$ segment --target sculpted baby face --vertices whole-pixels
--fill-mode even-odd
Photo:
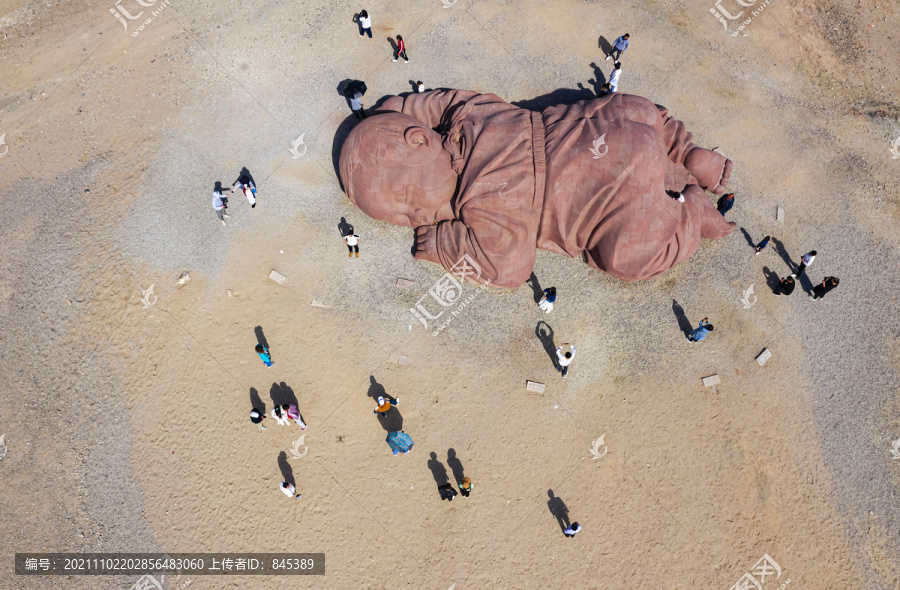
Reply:
[[[441,136],[418,120],[405,114],[393,112],[373,115],[359,123],[347,137],[340,156],[340,174],[346,193],[353,203],[372,218],[399,225],[417,227],[454,217],[450,203],[456,191],[457,177],[450,164],[450,154],[443,149]]]

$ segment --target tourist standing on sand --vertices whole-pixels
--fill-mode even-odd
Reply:
[[[389,411],[391,407],[396,407],[399,402],[398,398],[387,400],[382,396],[378,396],[377,401],[378,407],[372,412],[378,414],[385,415],[387,411]]]
[[[567,377],[568,370],[569,366],[573,359],[575,352],[575,347],[569,343],[563,343],[557,350],[557,355],[558,363],[557,370],[561,372],[563,378]],[[566,346],[570,347],[571,350],[564,353],[561,350]]]
[[[256,344],[255,351],[267,367],[271,367],[274,363],[272,359],[268,348],[262,344]]]
[[[756,255],[759,255],[762,250],[766,248],[768,244],[771,239],[771,236],[766,235],[763,239],[755,248],[756,252]]]
[[[724,217],[726,213],[730,211],[734,205],[734,193],[728,193],[719,198],[717,204],[717,208],[720,213]]]
[[[582,526],[577,522],[573,522],[569,527],[564,530],[565,537],[573,538],[576,534],[582,530]]]
[[[358,92],[350,99],[350,106],[353,113],[357,120],[365,119],[367,116],[365,112],[363,103],[362,102],[362,93]]]
[[[226,225],[225,219],[230,218],[225,211],[227,208],[227,198],[223,195],[220,183],[217,182],[212,195],[212,206],[223,225]]]
[[[613,44],[610,53],[607,55],[606,60],[613,58],[618,61],[620,57],[627,49],[629,45],[629,34],[624,34],[616,39]]]
[[[801,258],[801,262],[796,273],[795,273],[798,277],[802,275],[806,268],[814,262],[817,252],[814,250],[804,254]]]
[[[359,242],[360,236],[352,233],[350,233],[344,236],[344,240],[349,250],[349,257],[353,256],[355,249],[356,256],[358,259],[359,255]]]
[[[366,10],[361,10],[358,16],[358,21],[360,28],[360,36],[368,35],[369,39],[373,38],[372,37],[371,24],[371,19],[368,14]]]
[[[616,62],[613,70],[610,75],[609,81],[610,93],[616,93],[618,88],[621,70],[622,66],[621,62]]]
[[[813,292],[809,296],[814,300],[820,299],[833,289],[837,287],[839,283],[839,279],[835,277],[826,277],[823,282],[813,288]]]
[[[704,340],[708,334],[715,328],[709,323],[708,318],[703,318],[700,322],[698,327],[689,334],[688,339],[691,343],[698,342]]]
[[[416,84],[416,92],[419,93],[423,93],[425,90],[425,86],[423,81],[417,81]]]
[[[553,309],[554,303],[556,299],[556,287],[550,287],[543,290],[543,295],[539,302],[539,306],[545,313],[549,313]]]
[[[296,404],[290,404],[289,406],[283,406],[283,410],[285,407],[288,409],[284,410],[288,418],[294,420],[299,426],[300,424],[302,430],[305,430],[307,426],[300,415],[299,410]]]
[[[262,425],[262,421],[266,418],[264,410],[253,408],[250,413],[251,422],[258,425],[261,430],[266,430],[266,427]]]
[[[792,294],[794,290],[796,285],[795,280],[795,274],[791,274],[780,281],[776,290],[776,296],[784,295],[788,296]]]
[[[406,63],[408,63],[409,59],[406,53],[406,48],[405,43],[400,35],[396,35],[397,45],[397,55],[393,58],[392,62],[397,62],[399,57],[403,57]]]
[[[411,438],[408,434],[402,431],[396,431],[388,433],[386,440],[392,450],[394,455],[396,455],[400,452],[406,454],[410,451],[414,444]]]
[[[464,477],[460,485],[460,490],[461,494],[465,497],[469,497],[470,494],[473,489],[473,484],[470,477]]]
[[[237,190],[241,190],[251,205],[251,209],[256,207],[257,190],[253,181],[250,177],[245,167],[238,178],[233,184],[231,190],[231,195]]]
[[[280,488],[283,493],[289,497],[294,497],[295,489],[295,485],[285,481],[280,483]],[[296,499],[300,499],[302,494],[296,494]]]
[[[271,413],[272,416],[280,426],[291,425],[285,413],[283,413],[281,407],[276,405],[273,409]]]
[[[440,496],[442,500],[452,501],[453,497],[457,495],[457,493],[450,483],[445,483],[445,484],[438,486]]]

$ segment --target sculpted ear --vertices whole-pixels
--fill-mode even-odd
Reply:
[[[427,130],[421,127],[408,127],[404,133],[404,138],[407,144],[414,148],[427,148],[430,146],[431,138]]]

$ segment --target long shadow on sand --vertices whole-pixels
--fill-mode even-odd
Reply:
[[[281,451],[278,457],[278,463],[282,474],[283,480],[295,486],[296,488],[296,483],[294,478],[292,469],[289,463],[285,452]]]
[[[548,508],[551,513],[557,520],[562,531],[565,531],[570,525],[568,509],[564,502],[561,498],[554,496],[554,493],[552,489],[548,489],[548,493],[549,499],[547,503]]]
[[[557,357],[556,352],[557,348],[554,341],[554,331],[545,321],[539,321],[535,330],[535,334],[543,346],[544,349],[553,364],[555,368],[557,364]]]
[[[686,338],[687,338],[692,330],[692,326],[686,316],[682,307],[673,298],[672,303],[672,307],[673,313],[676,317],[680,329]]]
[[[539,303],[543,295],[543,290],[536,275],[533,271],[526,283],[532,287],[534,301],[537,305]]]
[[[446,467],[438,460],[435,452],[430,452],[430,459],[427,464],[432,473],[435,483],[439,486],[443,485],[449,482],[449,479]]]

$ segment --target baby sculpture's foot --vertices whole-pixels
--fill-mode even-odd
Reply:
[[[440,263],[437,254],[436,238],[437,230],[437,225],[421,226],[416,228],[416,241],[413,253],[416,260],[425,260],[437,263]]]
[[[717,194],[724,193],[730,177],[733,163],[723,155],[708,149],[695,147],[688,153],[684,161],[684,167],[695,177],[702,188]]]

